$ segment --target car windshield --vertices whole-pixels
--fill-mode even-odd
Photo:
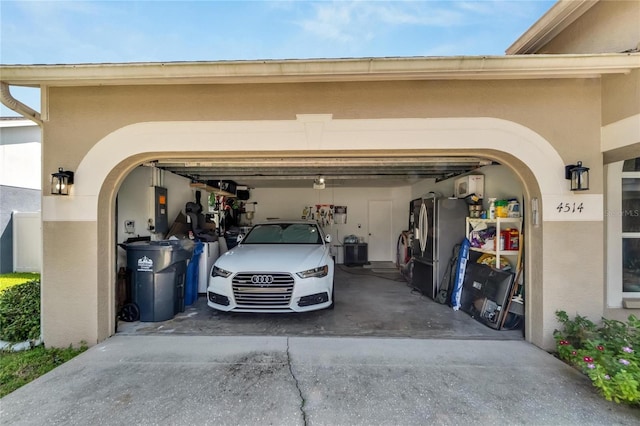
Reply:
[[[242,241],[242,244],[323,244],[318,227],[314,224],[298,223],[278,223],[276,224],[265,224],[255,225]]]

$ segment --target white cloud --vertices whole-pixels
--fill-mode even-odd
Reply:
[[[313,3],[313,16],[300,20],[298,23],[304,30],[317,37],[342,42],[353,42],[357,40],[371,40],[379,33],[388,31],[390,27],[408,26],[439,27],[448,27],[460,25],[464,22],[464,15],[453,7],[455,3],[444,3],[445,7],[435,2],[385,2],[363,1],[335,1],[331,2]]]

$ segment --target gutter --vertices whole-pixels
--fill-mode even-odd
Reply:
[[[9,85],[4,82],[0,82],[0,101],[6,106],[12,110],[33,121],[42,127],[43,122],[40,113],[34,110],[30,107],[21,102],[16,99],[11,95]]]
[[[544,79],[555,78],[593,78],[608,74],[626,74],[640,67],[640,54],[635,53],[614,54],[548,55],[529,55],[457,57],[365,58],[341,59],[192,62],[134,63],[51,65],[0,65],[0,73],[4,82],[12,85],[36,87],[69,87],[123,85],[287,83],[314,82],[426,80]]]

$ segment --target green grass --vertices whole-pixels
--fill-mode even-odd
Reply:
[[[6,289],[15,285],[35,280],[40,281],[40,273],[9,273],[5,274],[0,274],[0,293]]]
[[[32,349],[18,352],[0,351],[0,398],[10,393],[53,369],[88,349],[84,345],[79,348],[70,347],[65,349],[55,348],[47,348],[39,346]],[[8,274],[0,274],[0,292],[16,285],[36,280],[40,281],[40,273],[10,273]]]
[[[85,351],[88,347],[57,349],[59,348],[46,348],[39,346],[30,350],[18,352],[5,352],[0,351],[0,398],[10,393],[53,369],[74,357]]]

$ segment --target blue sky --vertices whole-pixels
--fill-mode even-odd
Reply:
[[[276,59],[417,56],[499,55],[553,5],[556,1],[498,0],[455,1],[113,1],[14,1],[0,0],[0,64],[48,64]],[[11,88],[13,95],[38,109],[36,94]],[[11,115],[3,105],[1,115]]]

